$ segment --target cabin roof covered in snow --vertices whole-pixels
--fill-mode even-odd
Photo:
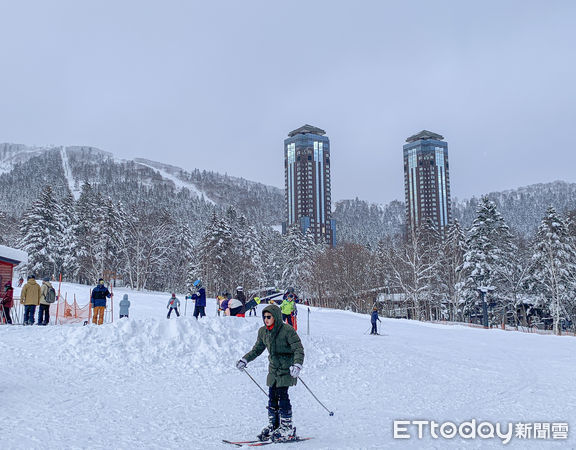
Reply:
[[[7,262],[12,264],[17,265],[23,262],[28,262],[28,256],[26,252],[16,249],[5,246],[0,245],[0,261]]]

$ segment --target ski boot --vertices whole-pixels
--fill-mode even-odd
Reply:
[[[278,410],[273,408],[268,407],[268,414],[269,424],[262,431],[257,437],[261,441],[265,441],[270,440],[273,433],[279,426],[279,421]]]
[[[292,423],[292,415],[280,416],[280,426],[272,432],[271,440],[275,442],[286,442],[291,440],[296,437],[296,430]]]

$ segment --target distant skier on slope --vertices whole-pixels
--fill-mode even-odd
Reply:
[[[167,309],[169,309],[169,311],[167,315],[168,320],[169,319],[173,310],[174,310],[178,318],[180,315],[178,309],[179,305],[180,307],[180,302],[175,293],[172,293],[167,305]]]
[[[378,334],[377,329],[377,321],[381,321],[378,316],[378,307],[374,306],[371,316],[371,322],[372,326],[371,335],[376,335]]]
[[[291,326],[282,322],[282,313],[279,307],[275,305],[268,305],[263,310],[262,314],[264,326],[259,329],[256,342],[251,351],[244,355],[235,365],[240,370],[244,370],[249,362],[255,359],[267,348],[269,355],[269,370],[267,378],[267,385],[269,389],[268,415],[269,423],[258,436],[258,440],[265,441],[271,439],[277,442],[287,441],[296,434],[292,421],[292,409],[288,393],[288,388],[297,384],[297,379],[301,370],[304,359],[304,350],[299,336]]]

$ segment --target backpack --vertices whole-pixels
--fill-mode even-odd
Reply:
[[[45,298],[45,301],[50,304],[55,302],[56,298],[56,293],[54,288],[50,286],[47,291]]]

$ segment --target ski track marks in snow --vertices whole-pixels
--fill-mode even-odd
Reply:
[[[164,178],[171,180],[175,185],[177,191],[183,188],[186,188],[197,195],[200,199],[203,195],[205,201],[213,205],[217,204],[212,200],[203,192],[198,189],[193,183],[187,182],[170,173],[166,171],[153,166],[154,165],[149,165],[140,161],[136,161],[136,163],[142,165],[151,169],[159,173]]]
[[[68,162],[67,147],[61,145],[60,149],[60,153],[64,174],[66,179],[69,187],[69,189],[73,196],[76,201],[79,199],[81,193],[79,189],[75,187],[75,181],[70,170]]]

